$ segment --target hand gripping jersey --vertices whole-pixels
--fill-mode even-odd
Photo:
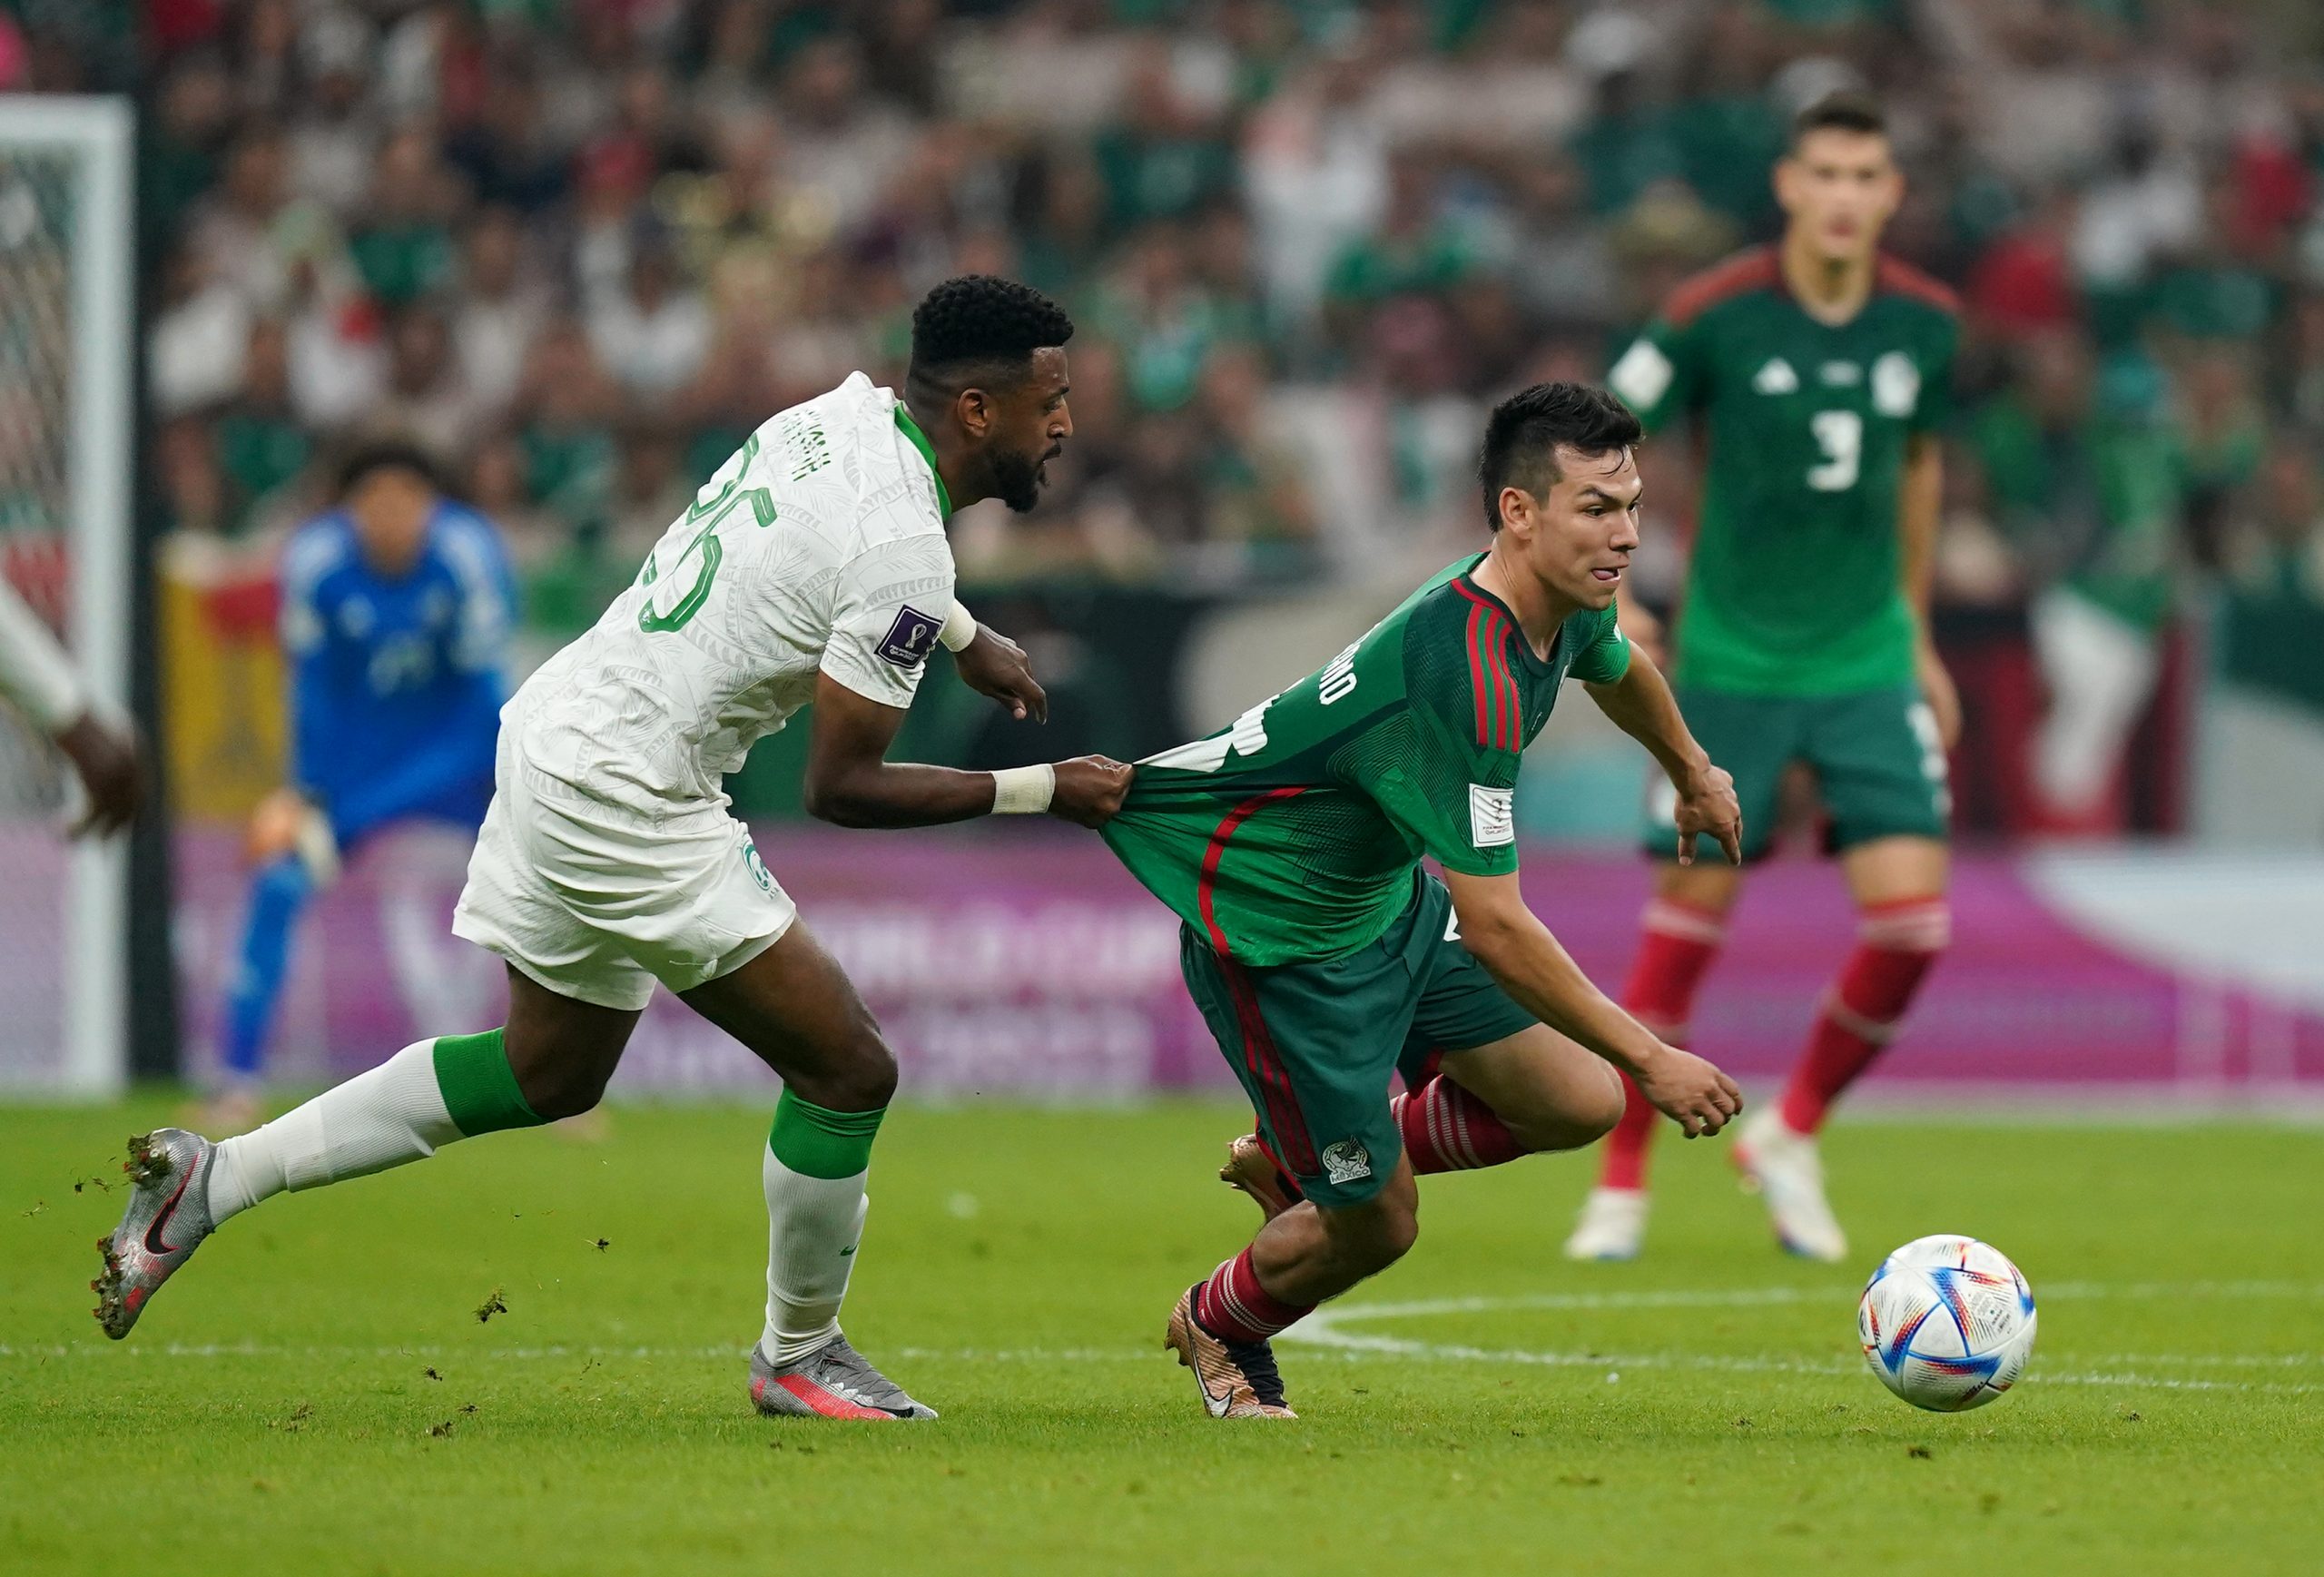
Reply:
[[[1941,285],[1891,258],[1880,260],[1872,297],[1849,322],[1830,326],[1808,315],[1787,289],[1775,251],[1750,250],[1680,287],[1614,367],[1608,380],[1652,431],[1692,409],[1707,427],[1708,471],[1677,642],[1674,678],[1683,685],[1748,695],[1826,695],[1911,683],[1913,626],[1900,586],[1898,498],[1909,437],[1939,429],[1947,417],[1957,325],[1953,298]]]
[[[812,698],[819,672],[877,703],[907,707],[953,600],[954,570],[942,527],[950,509],[928,441],[896,397],[858,372],[832,392],[775,415],[748,439],[650,552],[635,581],[590,629],[534,675],[509,706],[507,722],[524,765],[597,803],[649,824],[724,806],[721,778],[740,767],[752,743],[777,730]]]
[[[1423,853],[1462,874],[1502,875],[1518,868],[1512,801],[1522,750],[1547,721],[1564,677],[1611,684],[1626,672],[1630,651],[1611,610],[1577,612],[1561,625],[1547,660],[1535,655],[1511,610],[1472,580],[1482,555],[1450,566],[1325,667],[1252,708],[1221,732],[1140,763],[1122,810],[1102,834],[1130,872],[1220,953],[1253,966],[1339,957],[1374,941],[1413,902],[1413,872]]]

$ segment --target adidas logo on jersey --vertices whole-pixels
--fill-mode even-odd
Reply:
[[[1769,360],[1753,379],[1753,388],[1761,394],[1773,396],[1795,393],[1800,386],[1797,373],[1788,361],[1779,356]]]

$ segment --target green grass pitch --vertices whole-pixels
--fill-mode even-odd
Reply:
[[[1332,1308],[1317,1343],[1282,1344],[1297,1424],[1215,1424],[1158,1342],[1174,1295],[1246,1238],[1256,1215],[1211,1177],[1236,1112],[1187,1103],[1091,1115],[981,1108],[899,1110],[880,1141],[868,1237],[846,1323],[860,1345],[945,1417],[931,1426],[774,1423],[752,1414],[739,1354],[758,1328],[764,1227],[757,1179],[763,1111],[625,1108],[597,1147],[544,1132],[487,1138],[396,1174],[274,1202],[228,1227],[119,1346],[88,1320],[94,1239],[113,1221],[123,1136],[168,1114],[152,1100],[118,1113],[0,1112],[0,1564],[15,1577],[141,1567],[172,1572],[2314,1572],[2324,1527],[2324,1163],[2316,1132],[2245,1125],[2137,1129],[1841,1124],[1827,1142],[1835,1193],[1863,1263],[1827,1269],[1779,1257],[1714,1141],[1666,1144],[1649,1257],[1630,1267],[1569,1267],[1556,1253],[1590,1168],[1565,1157],[1424,1184],[1423,1242],[1403,1264]],[[1880,1251],[1936,1229],[1984,1236],[2020,1261],[2041,1300],[2042,1336],[2029,1379],[1993,1407],[1960,1417],[1915,1414],[1864,1374],[1853,1348],[1854,1294]]]

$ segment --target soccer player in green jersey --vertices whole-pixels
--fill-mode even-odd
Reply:
[[[1815,1136],[1832,1101],[1893,1037],[1920,981],[1948,940],[1946,751],[1958,730],[1958,702],[1929,639],[1925,608],[1940,493],[1940,448],[1956,332],[1953,299],[1941,286],[1877,251],[1903,187],[1876,104],[1838,94],[1804,111],[1774,180],[1788,224],[1778,246],[1748,251],[1679,288],[1610,378],[1650,429],[1689,412],[1708,449],[1706,486],[1676,637],[1674,680],[1684,715],[1715,758],[1734,773],[1751,858],[1766,852],[1786,771],[1798,764],[1812,774],[1861,923],[1860,944],[1827,997],[1778,1109],[1758,1112],[1738,1133],[1734,1158],[1762,1193],[1783,1246],[1817,1260],[1841,1259],[1846,1241],[1825,1198]],[[1667,1040],[1685,1044],[1695,989],[1719,946],[1741,873],[1732,869],[1665,864],[1659,872],[1624,1004]],[[1577,1258],[1628,1258],[1639,1252],[1645,1224],[1644,1161],[1656,1115],[1650,1100],[1632,1097],[1567,1252]],[[1634,635],[1648,634],[1638,610],[1627,610]]]
[[[1491,550],[1453,563],[1321,670],[1250,709],[1226,730],[1143,762],[1104,837],[1135,876],[1181,916],[1183,977],[1256,1109],[1259,1134],[1236,1142],[1224,1178],[1251,1192],[1268,1218],[1250,1245],[1179,1297],[1167,1333],[1215,1416],[1289,1416],[1268,1338],[1406,1252],[1416,1236],[1416,1174],[1484,1166],[1595,1141],[1622,1109],[1621,1069],[1689,1135],[1716,1132],[1741,1109],[1736,1086],[1709,1063],[1667,1045],[1590,984],[1520,894],[1511,802],[1522,749],[1545,724],[1564,678],[1581,679],[1603,711],[1655,754],[1676,789],[1676,850],[1687,861],[1703,834],[1739,859],[1741,831],[1730,783],[1691,737],[1662,678],[1618,628],[1612,603],[1639,532],[1638,419],[1611,396],[1576,384],[1528,389],[1492,414],[1480,473]],[[1419,868],[1423,853],[1443,867],[1442,882]]]

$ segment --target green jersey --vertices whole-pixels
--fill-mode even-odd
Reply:
[[[1132,873],[1220,953],[1254,966],[1336,958],[1374,942],[1412,902],[1413,871],[1423,853],[1462,874],[1502,875],[1517,870],[1512,802],[1521,751],[1546,723],[1564,677],[1611,684],[1626,672],[1630,651],[1612,612],[1577,611],[1560,626],[1547,659],[1535,654],[1512,610],[1472,581],[1482,555],[1451,565],[1324,667],[1252,708],[1218,734],[1140,762],[1122,809],[1102,833]]]
[[[1840,695],[1913,682],[1913,619],[1902,591],[1899,507],[1908,439],[1938,429],[1947,418],[1957,326],[1953,298],[1941,285],[1891,258],[1880,260],[1873,295],[1852,320],[1836,326],[1813,319],[1787,290],[1774,250],[1747,251],[1682,286],[1614,367],[1608,380],[1652,431],[1683,410],[1700,413],[1709,464],[1676,646],[1675,678],[1688,685],[1752,696]]]

